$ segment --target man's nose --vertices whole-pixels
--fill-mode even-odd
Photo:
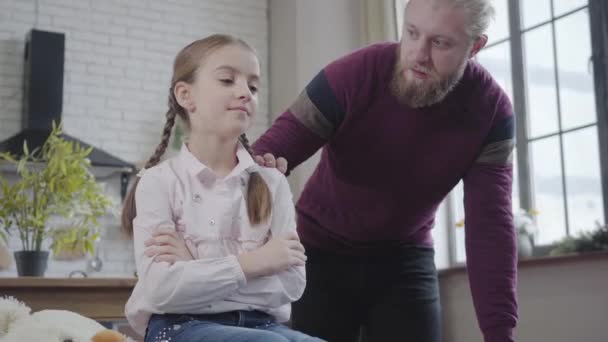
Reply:
[[[430,46],[431,46],[429,42],[421,39],[417,44],[415,47],[414,55],[414,59],[417,64],[425,64],[429,62],[431,54],[430,50]]]

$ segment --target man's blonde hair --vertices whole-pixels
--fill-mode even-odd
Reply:
[[[447,4],[464,9],[468,13],[470,20],[470,24],[467,31],[471,38],[475,39],[484,34],[488,28],[491,20],[494,18],[495,12],[491,0],[431,0],[438,4]],[[407,5],[410,1],[408,0],[406,4],[406,8],[407,10]]]
[[[472,38],[476,38],[484,34],[487,30],[491,21],[494,17],[495,11],[490,0],[440,0],[443,1],[448,1],[454,4],[455,6],[464,8],[469,15],[471,21],[470,26],[468,31]]]

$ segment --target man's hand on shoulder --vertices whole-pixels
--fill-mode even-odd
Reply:
[[[273,154],[267,153],[262,156],[257,155],[254,158],[257,163],[262,166],[272,168],[277,168],[281,173],[285,174],[287,170],[287,166],[288,164],[286,159],[282,157],[276,158]]]

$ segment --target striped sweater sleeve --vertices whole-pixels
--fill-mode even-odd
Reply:
[[[466,220],[466,241],[467,267],[474,304],[480,327],[483,333],[485,342],[513,342],[513,330],[517,320],[516,284],[517,280],[516,263],[516,243],[514,231],[512,211],[512,154],[514,143],[514,119],[510,102],[505,97],[497,103],[494,123],[484,143],[482,151],[464,178],[464,200]]]
[[[287,110],[280,115],[267,132],[258,139],[253,147],[257,154],[271,153],[277,157],[286,157],[290,170],[304,161],[333,138],[345,120],[350,107],[356,105],[352,104],[358,100],[362,85],[373,86],[368,80],[370,72],[365,72],[373,66],[378,50],[377,46],[358,50],[331,62],[312,79]]]
[[[330,86],[324,69],[317,74],[300,94],[294,102],[253,145],[256,154],[260,155],[270,153],[277,157],[284,157],[288,162],[289,171],[310,157],[329,140],[339,125],[344,116],[344,111],[336,99],[334,91],[341,91]]]

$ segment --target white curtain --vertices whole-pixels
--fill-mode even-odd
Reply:
[[[362,30],[361,36],[363,45],[367,45],[373,43],[391,40],[396,41],[398,36],[397,32],[396,11],[397,3],[404,2],[399,0],[361,0]]]

